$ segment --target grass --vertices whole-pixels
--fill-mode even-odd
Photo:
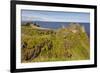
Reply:
[[[33,28],[30,26],[21,26],[21,46],[22,44],[21,53],[21,61],[22,63],[35,62],[41,62],[58,61],[67,61],[71,60],[69,61],[78,60],[86,60],[90,58],[90,47],[89,38],[86,33],[87,32],[83,32],[81,28],[83,27],[77,24],[72,24],[67,27],[63,28],[62,28],[55,30],[44,30]],[[77,32],[73,32],[73,30],[77,30]]]

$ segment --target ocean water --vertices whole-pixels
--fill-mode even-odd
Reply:
[[[67,27],[71,22],[49,22],[37,21],[38,22],[34,22],[32,23],[37,23],[40,27],[53,29],[57,29],[62,27],[63,26]],[[85,30],[88,36],[90,36],[90,23],[79,23],[79,24],[84,26],[85,28]]]

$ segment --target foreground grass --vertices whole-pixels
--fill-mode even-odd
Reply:
[[[55,30],[42,30],[33,28],[30,26],[22,26],[21,29],[21,41],[24,46],[24,47],[21,48],[21,59],[22,63],[29,62],[40,62],[57,61],[62,61],[81,60],[85,60],[90,58],[90,50],[89,39],[86,33],[87,32],[83,32],[80,25],[74,24],[75,25],[71,25],[68,27]],[[73,32],[72,30],[77,30],[77,32]],[[25,44],[26,42],[26,46]]]

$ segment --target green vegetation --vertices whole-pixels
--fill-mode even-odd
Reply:
[[[66,61],[71,60],[69,61],[78,60],[85,60],[90,58],[90,47],[89,38],[86,33],[83,27],[79,24],[71,24],[67,27],[66,27],[54,30],[46,29],[41,29],[30,26],[26,26],[22,25],[21,28],[21,46],[22,44],[21,53],[21,61],[22,63],[31,62],[39,62],[56,61]],[[34,24],[33,26],[35,26]]]

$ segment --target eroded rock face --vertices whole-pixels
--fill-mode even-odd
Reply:
[[[48,49],[48,50],[52,50],[51,49],[53,46],[52,42],[50,40],[46,40],[46,41],[41,43],[34,46],[32,47],[34,48],[27,48],[27,44],[26,46],[27,43],[24,42],[22,45],[23,46],[22,49],[22,60],[25,61],[31,61],[31,60],[36,58],[37,57],[38,57],[41,52],[43,47],[46,45],[47,45]]]

